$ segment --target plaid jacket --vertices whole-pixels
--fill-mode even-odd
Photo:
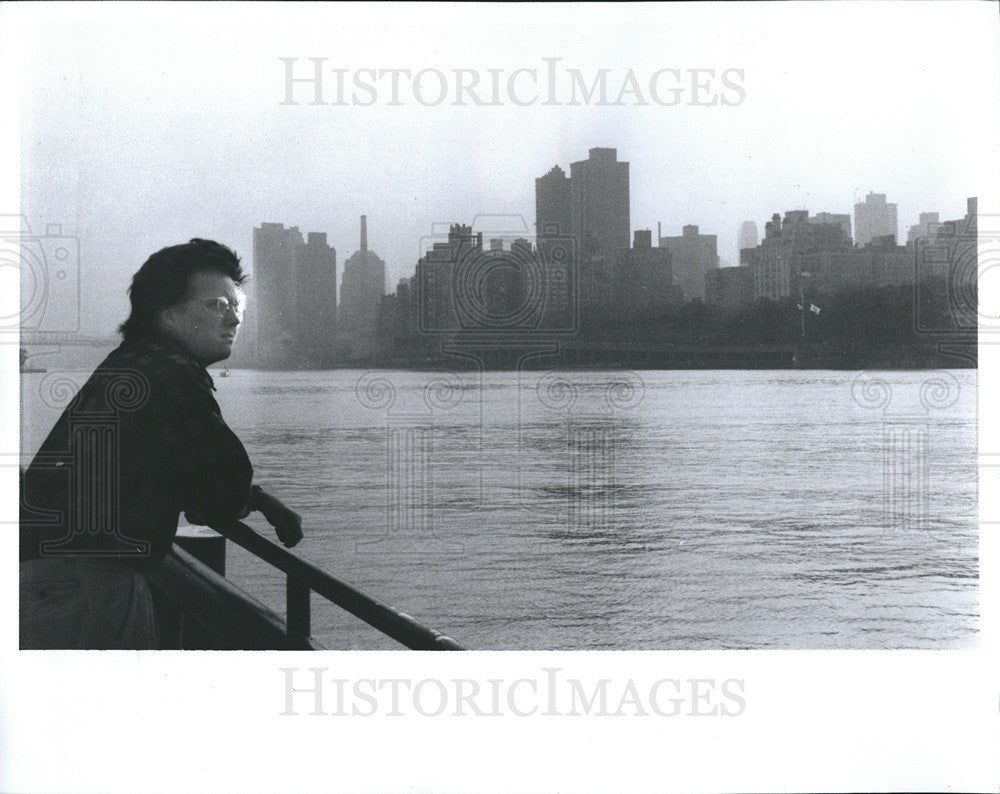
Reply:
[[[167,339],[126,341],[103,361],[63,412],[21,480],[21,559],[53,555],[83,555],[121,557],[146,570],[157,567],[171,547],[181,510],[194,522],[211,524],[226,523],[248,514],[253,470],[242,443],[223,420],[213,393],[214,383],[205,368]]]

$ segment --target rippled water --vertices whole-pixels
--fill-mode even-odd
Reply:
[[[263,373],[238,371],[216,381],[226,418],[245,441],[262,482],[305,514],[308,534],[300,552],[362,589],[476,649],[954,648],[975,646],[978,621],[975,371],[945,372],[894,372],[708,371],[439,374],[400,372]],[[314,598],[313,633],[329,647],[397,647],[357,621]],[[229,574],[275,608],[283,608],[283,581],[237,553],[232,556]]]
[[[446,374],[352,371],[268,373],[236,370],[216,381],[222,412],[249,449],[260,482],[305,515],[307,537],[297,550],[336,575],[474,649],[968,648],[977,645],[978,566],[975,372],[682,371]],[[400,647],[347,614],[314,596],[313,634],[334,649]],[[229,577],[279,612],[284,609],[284,578],[230,544]],[[24,451],[35,449],[59,413],[34,397],[47,375],[23,376]]]

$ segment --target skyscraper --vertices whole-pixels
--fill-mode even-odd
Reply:
[[[578,247],[584,257],[600,256],[610,259],[629,248],[630,230],[629,162],[617,162],[617,150],[613,148],[591,148],[587,160],[571,163],[570,191],[571,233],[576,239]]]
[[[385,262],[373,252],[368,250],[367,229],[367,216],[361,215],[360,249],[344,262],[339,308],[338,345],[346,359],[365,359],[375,354],[379,304],[385,292]]]
[[[738,234],[738,246],[739,250],[756,248],[759,243],[759,236],[758,227],[755,221],[750,220],[742,222]]]
[[[928,212],[919,214],[919,223],[909,227],[907,239],[907,244],[912,243],[918,238],[927,238],[932,237],[940,225],[939,212]]]
[[[252,300],[250,310],[254,318],[254,358],[257,365],[268,368],[280,368],[296,366],[298,357],[296,344],[298,331],[296,247],[303,245],[302,235],[297,227],[287,229],[280,223],[263,223],[253,231],[253,277],[251,281]]]
[[[891,235],[894,239],[898,239],[897,204],[887,204],[885,194],[868,193],[864,203],[856,203],[854,209],[855,243],[859,246],[864,246],[875,237]]]
[[[809,223],[820,224],[831,224],[840,226],[844,234],[849,242],[852,238],[851,218],[849,214],[843,214],[824,212],[820,212],[809,218]]]
[[[456,303],[455,270],[459,263],[480,263],[484,261],[482,232],[473,233],[471,226],[460,224],[450,224],[447,240],[436,240],[417,263],[415,280],[419,325],[421,332],[433,335],[447,336],[457,332],[463,326],[461,309]],[[472,311],[470,319],[474,328],[482,318],[482,312]],[[481,298],[480,290],[474,290],[468,297]],[[493,251],[497,250],[491,240],[490,246]]]
[[[536,178],[536,237],[565,237],[571,234],[571,201],[570,180],[557,164],[545,176]]]
[[[695,225],[685,225],[681,236],[660,237],[659,246],[670,251],[673,267],[673,280],[682,289],[685,300],[705,300],[705,274],[710,270],[718,268],[717,235],[699,235],[699,227]]]
[[[617,161],[617,150],[613,148],[591,148],[587,160],[571,163],[569,178],[557,164],[547,174],[536,179],[536,231],[539,255],[544,263],[558,258],[568,277],[557,290],[555,284],[550,285],[561,297],[552,296],[556,303],[571,308],[572,321],[567,320],[572,327],[576,327],[576,306],[599,306],[614,293],[619,266],[628,256],[630,237],[629,163]]]
[[[296,288],[298,321],[297,350],[303,363],[315,366],[333,364],[336,352],[336,317],[337,299],[336,250],[327,244],[326,234],[309,232],[305,245],[295,245]]]
[[[332,363],[335,349],[336,301],[336,251],[326,243],[326,234],[310,232],[305,243],[298,227],[286,228],[281,223],[264,223],[254,230],[254,266],[249,285],[252,296],[248,316],[249,332],[253,339],[251,358],[256,365],[267,368],[294,368]]]
[[[616,312],[622,318],[635,319],[644,314],[663,311],[668,305],[682,301],[680,291],[674,283],[671,254],[665,247],[652,247],[652,230],[635,230],[632,248],[620,254],[614,281],[609,286],[608,296],[614,300]]]

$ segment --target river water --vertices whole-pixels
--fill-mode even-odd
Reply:
[[[474,649],[975,648],[979,624],[975,370],[894,372],[784,371],[498,372],[426,373],[396,371],[262,372],[235,370],[215,379],[224,416],[247,446],[260,483],[304,515],[306,538],[296,550],[343,579]],[[400,647],[314,595],[312,632],[327,648]],[[230,544],[228,576],[280,613],[284,607],[284,578]],[[38,444],[58,412],[33,411],[25,427],[25,449]],[[23,377],[25,411],[31,396],[35,375]]]
[[[959,648],[974,647],[978,623],[978,565],[975,371],[924,372],[691,371],[441,374],[404,372],[232,373],[216,380],[225,417],[247,444],[260,481],[304,514],[308,536],[299,550],[328,570],[472,648],[513,649]],[[394,647],[355,619],[314,598],[313,633],[330,648]],[[233,554],[230,575],[277,609],[283,608],[283,581]]]

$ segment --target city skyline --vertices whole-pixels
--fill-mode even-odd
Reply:
[[[864,241],[858,241],[851,219],[857,216],[858,208],[865,209],[866,203],[857,203],[852,214],[823,211],[814,212],[812,207],[781,206],[757,224],[757,219],[740,221],[736,235],[730,235],[716,230],[702,229],[696,222],[685,223],[676,230],[679,234],[653,235],[654,247],[663,247],[670,241],[688,234],[719,238],[734,237],[737,241],[732,260],[715,253],[719,268],[739,267],[740,236],[747,225],[764,227],[774,215],[797,214],[805,213],[813,223],[836,224],[841,226],[846,237],[857,247],[862,247],[878,235],[864,230]],[[523,226],[522,232],[524,237],[534,240],[538,223],[531,223],[524,214],[492,214],[476,213],[474,217],[459,218],[432,224],[432,230],[456,224],[468,226],[475,233],[481,233],[488,239],[491,234],[511,232],[498,226]],[[557,164],[546,173],[536,178],[536,197],[531,217],[541,218],[544,212],[553,213],[552,208],[540,212],[538,207],[543,195],[539,190],[550,190],[553,176],[565,181],[565,222],[548,224],[550,228],[557,228],[561,236],[573,236],[574,223],[570,222],[569,201],[569,185],[572,178]],[[916,229],[925,237],[946,213],[935,210],[920,212],[912,224],[905,218],[898,218],[895,223],[896,232],[892,233],[898,246],[912,240]],[[387,268],[385,279],[385,294],[392,294],[399,281],[411,278],[415,274],[419,254],[409,263],[397,264],[391,276]],[[618,246],[619,250],[627,249],[636,232],[672,232],[658,221],[653,227],[630,226],[626,244]],[[613,160],[618,151],[611,147],[589,147],[589,152],[610,152]],[[884,202],[892,193],[875,193],[871,191],[867,194],[866,201],[874,197]],[[956,196],[950,204],[965,205],[968,197],[960,199]],[[625,193],[630,202],[630,197],[626,168]],[[887,206],[892,209],[892,217],[896,218],[895,203],[889,202]],[[367,240],[367,214],[362,216],[365,226],[364,239]],[[755,245],[760,242],[760,236],[754,229]],[[620,160],[615,164],[628,166],[630,161]],[[965,213],[957,209],[953,215],[959,217]],[[338,269],[338,276],[343,276],[343,269]],[[891,234],[887,228],[882,233]]]
[[[386,262],[368,249],[368,215],[361,215],[360,247],[338,265],[335,245],[329,243],[328,233],[264,220],[254,227],[251,255],[242,257],[249,276],[248,293],[256,311],[250,313],[238,360],[274,367],[280,362],[290,366],[310,366],[368,356],[374,352],[378,304],[375,295],[392,296],[403,281],[410,290],[420,258],[396,278],[389,276]],[[713,300],[706,293],[709,270],[751,270],[751,263],[737,252],[738,262],[729,264],[716,253],[716,234],[707,234],[695,224],[685,224],[680,235],[653,236],[653,229],[630,228],[629,246],[618,251],[627,256],[642,247],[665,251],[668,270],[673,273],[673,285],[667,284],[661,298],[669,302],[683,295],[683,301],[700,300],[727,306],[733,301],[721,297],[722,282],[713,281]],[[885,203],[887,194],[868,193],[865,204],[855,204],[855,214],[820,211],[810,216],[807,209],[784,209],[761,226],[769,227],[780,218],[839,225],[849,245],[858,250],[872,242],[870,233],[864,246],[853,238],[852,219],[872,200]],[[523,216],[476,216],[485,222],[487,231],[474,224],[457,224],[495,245],[504,241],[489,238],[490,233],[507,233],[495,225],[520,228],[531,246],[535,236],[521,227],[531,226]],[[941,212],[920,212],[918,224],[896,219],[896,248],[913,243],[914,235],[931,236],[940,224]],[[536,179],[535,217],[541,220],[539,184],[548,183],[554,176],[565,182],[567,204],[564,208],[570,232],[581,222],[570,220],[569,191],[572,178],[557,165]],[[588,147],[590,159],[596,155],[624,168],[624,200],[631,204],[627,160],[617,160],[617,150],[609,147]],[[300,260],[330,271],[325,275],[308,275],[311,285],[296,284]],[[776,299],[789,295],[758,287],[750,287],[751,293]],[[910,253],[896,265],[908,273],[912,268]],[[351,287],[344,293],[345,275],[351,280]],[[369,262],[364,276],[360,274],[359,265]],[[749,222],[745,220],[738,227],[737,238]],[[349,296],[346,314],[342,317],[345,295]],[[269,246],[279,248],[277,252],[261,253]],[[693,275],[685,275],[685,268],[696,267]],[[894,203],[889,202],[892,218],[896,218]],[[673,287],[684,290],[676,294],[668,291]],[[572,165],[576,166],[589,164],[587,159]],[[307,347],[315,352],[304,356]],[[658,222],[657,232],[665,231]]]
[[[468,35],[444,39],[440,21],[406,5],[386,24],[407,32],[397,46],[371,34],[364,10],[309,10],[310,26],[270,6],[253,7],[239,20],[221,9],[205,8],[205,25],[184,33],[186,58],[177,62],[175,17],[169,8],[64,8],[33,44],[37,57],[25,60],[22,94],[22,213],[37,236],[51,223],[79,239],[84,332],[106,332],[125,309],[127,280],[152,251],[197,236],[219,239],[250,261],[252,228],[265,220],[325,233],[331,245],[345,251],[355,238],[356,217],[366,213],[391,286],[414,271],[422,239],[439,224],[472,223],[477,215],[521,215],[531,227],[535,179],[559,163],[566,169],[592,147],[615,148],[631,165],[630,231],[649,229],[675,235],[687,224],[717,236],[720,259],[736,265],[738,224],[794,209],[847,215],[870,192],[884,192],[898,207],[901,232],[928,211],[959,218],[967,196],[976,195],[989,207],[982,162],[991,155],[997,109],[982,100],[995,76],[995,49],[988,27],[973,22],[989,10],[968,6],[962,47],[936,47],[938,31],[953,22],[954,12],[937,4],[915,5],[904,16],[887,7],[729,5],[723,10],[697,4],[691,7],[630,7],[626,23],[607,7],[594,7],[586,24],[606,32],[581,49],[564,15],[554,8],[505,8],[502,20],[488,9],[461,8]],[[603,68],[613,89],[607,103],[521,107],[505,98],[503,106],[385,105],[385,91],[377,104],[312,107],[303,84],[296,105],[285,107],[284,58],[295,58],[299,77],[315,56],[332,68],[454,69],[462,65],[487,83],[492,69],[533,69],[543,75],[549,59],[591,83]],[[678,106],[613,104],[626,73],[647,86],[650,75],[668,69],[743,72],[738,104],[692,106],[690,85]],[[162,38],[142,44],[110,32],[124,27],[163,28]],[[868,64],[843,56],[847,51],[880,52],[883,68],[873,82]],[[9,6],[2,11],[12,21],[24,12]]]
[[[937,213],[921,213],[921,223],[910,227],[906,244],[900,244],[894,204],[886,206],[884,195],[870,194],[854,216],[866,239],[862,245],[852,240],[850,215],[794,209],[773,215],[759,244],[741,248],[740,266],[720,269],[716,235],[701,234],[697,225],[686,225],[680,236],[660,235],[654,248],[651,230],[635,230],[631,246],[621,237],[627,228],[628,162],[618,161],[616,149],[591,148],[588,161],[574,163],[570,178],[557,166],[536,180],[536,227],[546,230],[535,245],[518,232],[490,238],[466,225],[452,224],[447,235],[434,238],[411,276],[386,293],[384,261],[368,249],[367,216],[360,216],[360,248],[344,262],[339,303],[336,291],[336,254],[322,233],[310,232],[305,246],[300,229],[267,222],[255,229],[254,265],[260,275],[253,288],[260,318],[251,328],[248,357],[237,351],[233,364],[294,369],[365,363],[424,365],[443,339],[576,338],[563,352],[580,359],[580,347],[598,346],[617,360],[628,360],[629,344],[608,347],[625,326],[642,327],[642,350],[669,356],[670,341],[651,346],[649,334],[669,334],[681,304],[697,301],[693,316],[765,316],[773,310],[757,301],[784,302],[796,295],[803,313],[805,295],[840,305],[840,321],[865,329],[871,321],[849,301],[889,300],[894,312],[916,316],[923,331],[968,335],[974,327],[975,297],[958,300],[970,281],[970,251],[977,233],[978,197],[968,197],[965,216],[940,222]],[[918,340],[896,337],[895,362],[920,354]],[[861,339],[856,330],[850,343],[839,342],[843,365]],[[708,323],[697,338],[726,332]],[[754,224],[743,222],[740,237],[755,237]],[[895,287],[909,288],[911,294],[890,292]],[[800,317],[800,337],[805,340],[805,323]],[[291,311],[287,305],[292,295],[299,295]]]

